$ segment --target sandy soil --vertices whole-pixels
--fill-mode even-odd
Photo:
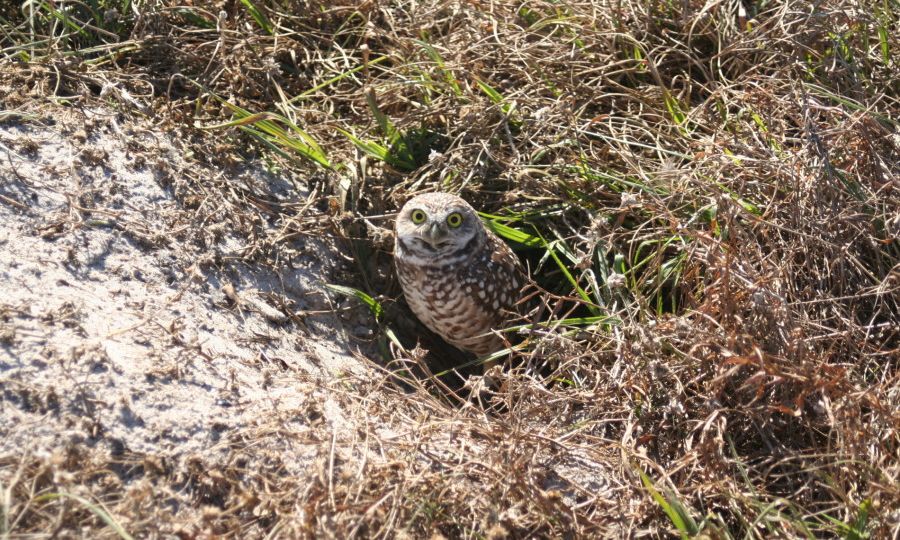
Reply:
[[[296,241],[294,258],[277,271],[240,261],[247,240],[232,232],[226,215],[217,223],[195,222],[173,195],[185,173],[201,178],[224,174],[185,160],[189,153],[174,139],[149,126],[123,125],[115,113],[61,111],[54,117],[0,126],[0,406],[0,453],[50,454],[57,446],[75,443],[108,448],[113,454],[127,451],[175,459],[215,450],[223,434],[277,416],[289,416],[310,400],[320,400],[335,419],[339,408],[317,393],[317,380],[345,372],[363,373],[366,369],[347,349],[342,324],[321,290],[340,255],[327,243],[307,238]],[[303,199],[302,188],[260,170],[248,170],[232,181],[262,189],[284,199]],[[162,169],[147,160],[148,154],[167,165]]]

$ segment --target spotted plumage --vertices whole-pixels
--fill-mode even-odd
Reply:
[[[508,311],[516,302],[525,279],[519,261],[509,247],[492,232],[484,227],[473,208],[461,198],[447,193],[430,193],[415,197],[406,203],[397,217],[395,227],[395,258],[398,277],[408,304],[420,321],[454,347],[479,355],[486,355],[502,348],[502,341],[490,330],[501,328]]]

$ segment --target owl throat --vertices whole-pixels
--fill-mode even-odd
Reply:
[[[468,260],[472,254],[477,252],[484,240],[477,233],[463,245],[451,250],[446,250],[432,247],[423,241],[420,246],[410,240],[401,238],[398,239],[398,246],[401,250],[400,257],[405,263],[425,269],[431,267],[447,268],[461,264]]]

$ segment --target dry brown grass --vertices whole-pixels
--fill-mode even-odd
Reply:
[[[274,30],[267,35],[240,1],[197,7],[138,7],[113,32],[40,42],[30,68],[49,90],[77,105],[96,102],[104,82],[144,99],[163,124],[211,126],[233,118],[213,94],[251,112],[271,111],[290,118],[323,148],[333,168],[326,169],[289,151],[280,158],[253,136],[191,129],[200,157],[214,161],[266,154],[281,167],[305,168],[319,198],[310,204],[265,207],[262,213],[290,220],[298,234],[338,234],[358,260],[351,284],[390,305],[398,296],[378,219],[420,189],[454,190],[505,223],[558,243],[556,252],[595,305],[582,303],[551,258],[536,271],[551,308],[540,317],[610,315],[614,324],[566,325],[528,336],[489,412],[454,400],[428,380],[399,387],[389,373],[380,381],[329,381],[325,388],[367,421],[350,446],[357,461],[334,460],[334,437],[323,427],[309,444],[320,452],[316,475],[286,476],[279,453],[268,455],[269,468],[245,470],[240,455],[292,437],[274,418],[270,429],[245,434],[232,466],[221,470],[176,469],[140,455],[111,463],[94,454],[4,464],[19,471],[7,515],[29,515],[11,529],[13,535],[68,530],[97,518],[78,505],[37,503],[35,496],[66,486],[84,486],[139,538],[160,527],[179,535],[420,537],[645,536],[667,537],[676,527],[636,472],[644,471],[670,505],[679,506],[696,522],[685,531],[714,538],[827,536],[887,538],[900,536],[900,371],[900,244],[900,62],[900,7],[895,0],[803,2],[378,2],[257,2]],[[409,155],[394,146],[391,166],[355,147],[338,128],[386,145],[377,110],[405,134]],[[281,242],[260,238],[252,260],[277,265]],[[169,507],[157,491],[188,491],[196,512]],[[229,212],[240,212],[254,194],[221,188]],[[7,34],[2,47],[28,49],[23,34]],[[520,252],[535,267],[546,251],[535,247]],[[496,104],[477,81],[486,83],[504,98]],[[287,100],[342,74],[340,79],[291,101]],[[367,461],[365,449],[376,449],[381,459]],[[38,34],[49,31],[49,20],[38,20]],[[386,58],[348,75],[349,71],[382,56]],[[125,114],[139,114],[120,99]]]

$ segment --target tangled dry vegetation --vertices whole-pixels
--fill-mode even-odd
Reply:
[[[329,389],[367,418],[367,429],[351,434],[382,458],[336,463],[333,439],[323,439],[320,469],[308,477],[285,474],[274,457],[269,468],[246,469],[240,456],[222,471],[171,471],[143,455],[124,465],[109,456],[71,453],[49,463],[30,456],[1,466],[20,474],[5,492],[3,534],[11,536],[105,526],[101,514],[125,528],[104,533],[152,537],[161,523],[178,522],[172,533],[237,537],[317,535],[378,537],[641,536],[897,538],[900,533],[900,271],[900,4],[893,0],[665,2],[609,1],[297,1],[134,2],[108,0],[6,7],[2,40],[5,70],[75,107],[102,102],[186,131],[198,159],[224,166],[252,159],[266,159],[272,169],[301,171],[313,192],[308,201],[278,206],[235,188],[217,193],[230,213],[248,205],[292,224],[294,235],[334,235],[345,247],[357,270],[343,280],[378,313],[376,337],[360,346],[379,350],[385,368],[421,359],[423,350],[411,348],[390,262],[389,214],[415,192],[438,189],[461,192],[516,249],[546,291],[532,325],[519,331],[516,353],[488,412],[433,380],[397,372],[379,384],[330,384]],[[259,264],[278,265],[281,242],[260,241],[245,257]],[[189,493],[196,513],[169,507],[151,494],[162,489]],[[47,496],[80,484],[89,507]],[[269,452],[245,439],[236,453]],[[430,449],[437,439],[453,441],[437,454]]]

